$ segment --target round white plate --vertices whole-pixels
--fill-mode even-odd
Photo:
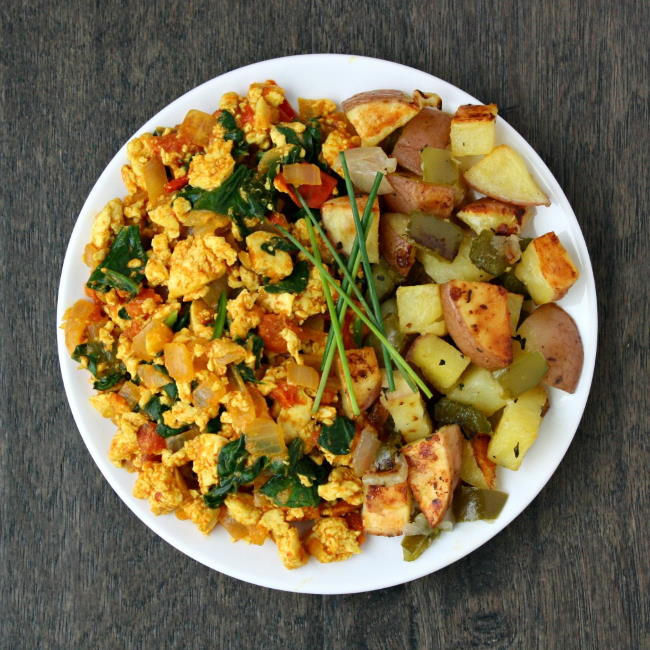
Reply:
[[[537,495],[561,461],[577,429],[587,399],[593,373],[597,341],[597,319],[595,286],[589,255],[578,222],[559,184],[533,148],[500,117],[497,124],[497,142],[510,144],[522,154],[543,189],[553,201],[549,208],[538,208],[531,231],[538,235],[554,229],[578,266],[581,277],[561,304],[578,324],[585,350],[584,368],[577,391],[573,395],[551,390],[551,408],[545,418],[536,444],[530,449],[518,473],[500,469],[498,485],[510,495],[500,516],[494,523],[478,522],[458,524],[452,532],[441,535],[416,562],[403,562],[400,538],[368,537],[360,554],[342,563],[321,564],[312,558],[305,567],[290,572],[281,565],[274,543],[268,541],[263,547],[231,542],[228,533],[221,527],[204,537],[193,524],[170,515],[156,517],[150,512],[148,502],[131,496],[135,476],[110,464],[107,453],[115,427],[110,421],[102,418],[87,401],[92,393],[87,372],[78,370],[65,349],[62,331],[58,329],[58,349],[65,390],[76,422],[85,443],[102,473],[126,505],[154,532],[182,552],[213,569],[253,584],[289,591],[322,594],[338,594],[367,591],[407,582],[441,569],[478,548],[509,524]],[[453,112],[460,104],[481,103],[458,88],[427,73],[387,61],[347,55],[314,54],[267,60],[224,74],[197,87],[167,106],[138,130],[133,137],[161,126],[178,124],[190,108],[214,111],[223,92],[232,91],[245,94],[250,83],[272,79],[285,89],[294,107],[298,97],[343,99],[361,91],[383,88],[432,91],[443,97],[443,109]],[[62,271],[57,308],[57,328],[67,307],[83,296],[83,285],[90,271],[81,261],[84,245],[89,241],[93,217],[110,199],[125,195],[119,168],[127,162],[124,145],[107,166],[83,206],[70,239]]]

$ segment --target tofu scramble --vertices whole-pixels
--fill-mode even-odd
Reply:
[[[91,270],[83,298],[70,307],[64,316],[65,343],[73,359],[92,374],[94,407],[117,427],[108,452],[112,463],[137,475],[132,495],[149,501],[152,512],[190,520],[206,535],[221,524],[235,540],[261,545],[271,538],[286,569],[299,568],[312,556],[321,562],[343,561],[360,552],[367,535],[401,536],[405,560],[416,559],[452,521],[496,518],[507,496],[496,490],[496,465],[516,471],[534,440],[547,405],[546,386],[575,391],[582,362],[580,337],[571,318],[556,303],[577,279],[577,269],[554,232],[529,240],[520,235],[535,206],[549,203],[515,150],[495,143],[496,106],[465,106],[448,115],[437,94],[379,90],[353,96],[339,107],[329,99],[299,99],[296,112],[276,82],[252,83],[246,95],[227,92],[210,113],[190,109],[181,124],[138,136],[127,145],[128,162],[121,170],[127,196],[113,199],[96,215],[83,259]]]

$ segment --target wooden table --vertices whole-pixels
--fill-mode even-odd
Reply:
[[[649,392],[648,371],[648,110],[648,3],[625,0],[614,2],[429,2],[268,0],[264,2],[9,2],[2,5],[2,180],[1,254],[3,311],[2,364],[2,595],[0,645],[6,648],[126,648],[155,647],[222,648],[649,648],[648,511]],[[513,524],[480,550],[444,570],[410,584],[363,595],[332,597],[293,595],[254,587],[208,570],[157,538],[128,511],[99,473],[78,434],[63,393],[55,350],[55,299],[66,242],[86,195],[113,154],[138,126],[181,93],[218,74],[258,60],[304,52],[349,52],[389,59],[426,70],[504,108],[507,119],[542,155],[566,192],[578,216],[592,256],[599,294],[600,349],[590,401],[573,445],[547,488]]]

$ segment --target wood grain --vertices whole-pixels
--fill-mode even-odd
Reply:
[[[22,2],[10,0],[2,4],[2,88],[0,261],[4,325],[0,374],[3,394],[1,452],[1,646],[8,648],[142,648],[147,647],[286,648],[650,648],[648,510],[649,406],[648,195],[648,2],[537,2],[446,0],[438,2],[274,0],[263,2]],[[578,434],[556,475],[532,505],[506,530],[471,556],[429,577],[393,589],[353,596],[331,597],[301,596],[256,588],[211,571],[175,551],[136,520],[104,481],[83,445],[64,399],[55,352],[55,299],[66,242],[85,197],[113,153],[146,119],[186,90],[225,71],[265,58],[307,52],[350,52],[393,60],[431,72],[483,99],[498,102],[510,123],[537,149],[563,186],[580,220],[591,253],[599,291],[600,349],[592,394]]]

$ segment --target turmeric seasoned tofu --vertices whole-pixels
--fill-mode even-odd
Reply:
[[[318,520],[308,536],[305,543],[308,550],[319,562],[326,563],[345,560],[360,552],[359,531],[350,529],[343,518],[337,517],[326,517]]]
[[[450,133],[451,151],[454,156],[469,156],[487,154],[494,148],[496,132],[496,118],[498,111],[496,104],[487,105],[463,105],[458,108],[451,121]]]
[[[281,248],[283,242],[287,245],[286,240],[267,232],[258,231],[245,238],[253,270],[259,275],[267,278],[272,282],[276,282],[290,275],[293,270],[293,263],[290,254]]]
[[[451,503],[454,490],[458,482],[462,458],[462,436],[460,428],[456,425],[448,425],[435,432],[431,437],[406,445],[402,450],[408,464],[408,483],[419,507],[432,527],[437,526],[444,517]]]
[[[515,274],[525,285],[534,301],[539,305],[559,300],[565,295],[578,278],[578,271],[572,259],[554,232],[549,232],[534,239],[525,250],[519,263],[515,268]]]

